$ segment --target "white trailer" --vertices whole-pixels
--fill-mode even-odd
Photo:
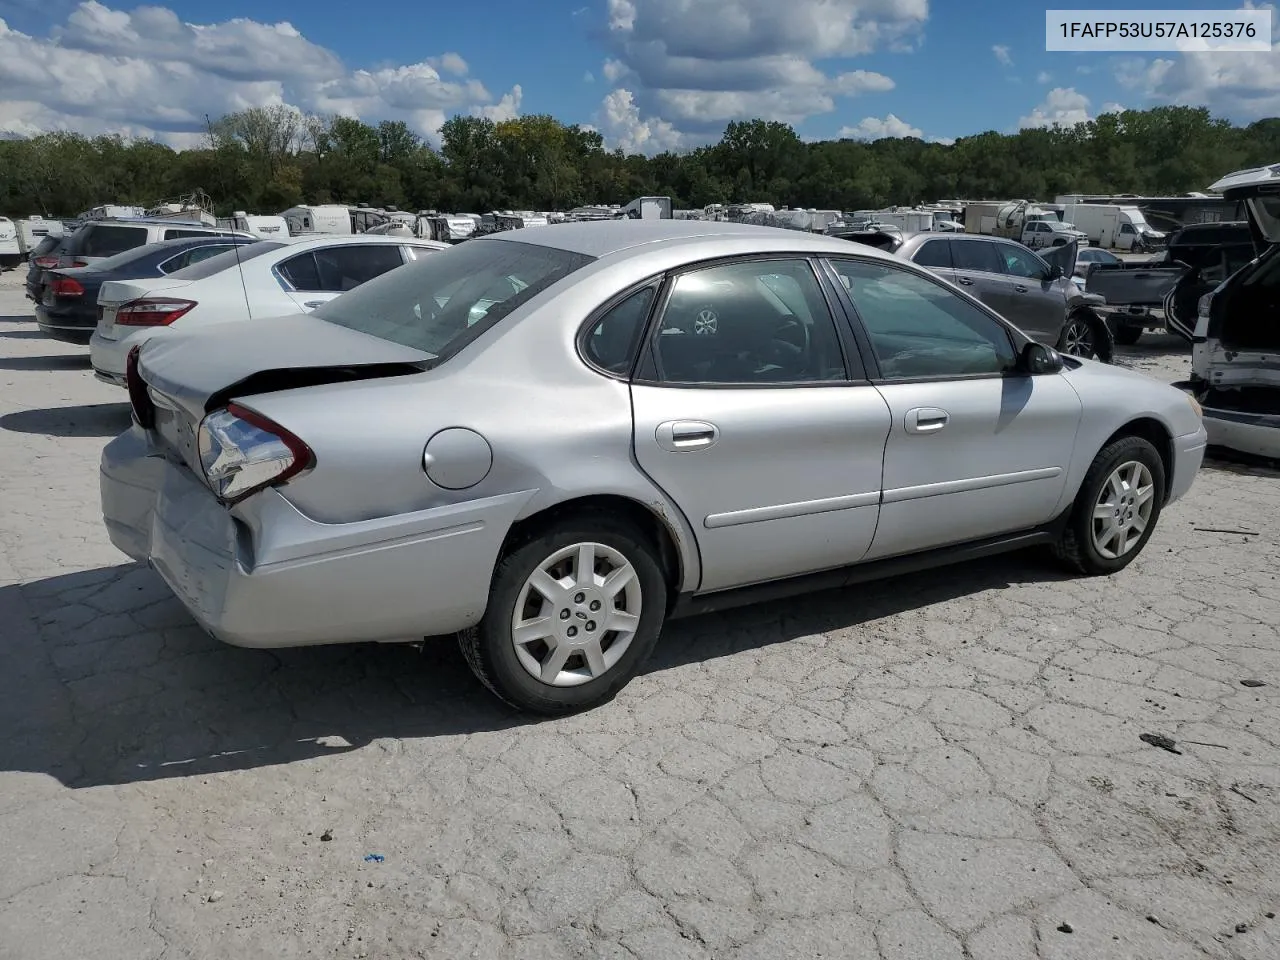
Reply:
[[[623,208],[627,216],[634,219],[672,219],[672,201],[670,197],[641,197],[632,201]]]
[[[348,235],[353,234],[351,212],[345,205],[330,204],[328,205],[301,205],[290,208],[279,215],[285,220],[291,237],[304,234]]]
[[[16,221],[18,244],[23,256],[28,256],[46,236],[61,237],[65,231],[62,221],[55,219],[47,219],[39,215],[34,215]]]
[[[277,239],[290,236],[289,226],[284,216],[256,215],[237,210],[231,218],[219,218],[216,226],[249,234],[264,239]]]
[[[0,217],[0,268],[16,267],[22,260],[23,255],[19,245],[17,228],[13,221],[6,217]]]

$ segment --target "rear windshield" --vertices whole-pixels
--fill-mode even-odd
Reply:
[[[593,261],[592,257],[555,248],[506,240],[473,240],[433,254],[374,279],[338,297],[313,312],[312,316],[446,359],[497,322],[547,288]]]
[[[135,247],[93,263],[93,269],[97,271],[107,271],[130,264],[146,257],[158,250],[164,249],[164,243],[156,242],[139,247]]]
[[[59,236],[45,235],[32,251],[31,258],[47,255],[62,244],[63,237]]]
[[[239,246],[235,249],[213,256],[168,275],[174,278],[189,280],[201,280],[288,245],[277,241],[258,241]]]
[[[78,255],[92,257],[110,257],[122,252],[141,246],[147,242],[148,232],[147,227],[98,224],[92,224],[85,227],[82,235],[75,240]]]

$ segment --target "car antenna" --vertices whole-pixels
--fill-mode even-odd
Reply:
[[[246,309],[247,318],[252,320],[252,311],[239,252],[240,243],[236,242],[239,238],[233,229],[231,237],[233,250],[238,274],[242,287]],[[218,152],[210,116],[206,112],[205,117],[210,144],[210,148],[214,155],[215,164],[218,164]],[[223,182],[224,196],[227,191],[226,185],[227,181],[224,170],[219,169],[219,173]],[[216,226],[216,209],[214,214]],[[235,219],[233,214],[233,224]]]

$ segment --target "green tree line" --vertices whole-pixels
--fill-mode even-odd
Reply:
[[[437,150],[398,120],[371,125],[351,118],[306,116],[278,107],[249,109],[212,122],[203,147],[178,151],[154,141],[60,133],[0,142],[0,214],[71,216],[99,203],[148,204],[202,190],[213,198],[220,216],[239,210],[270,214],[298,203],[342,203],[473,212],[501,209],[564,210],[584,203],[624,203],[643,195],[671,196],[678,208],[742,201],[849,211],[957,197],[1047,199],[1066,192],[1160,195],[1200,190],[1231,170],[1280,161],[1280,117],[1238,126],[1201,108],[1166,107],[1109,114],[1073,127],[980,133],[946,145],[910,138],[806,142],[787,124],[757,119],[730,123],[718,143],[683,152],[666,152],[650,157],[607,150],[599,132],[539,114],[501,122],[459,115],[445,122]]]

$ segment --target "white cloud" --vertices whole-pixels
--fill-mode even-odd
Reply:
[[[639,153],[652,154],[682,146],[683,137],[669,122],[653,117],[643,119],[631,91],[621,88],[614,90],[605,97],[595,119],[599,130],[610,148],[619,148],[628,153]]]
[[[891,113],[884,118],[866,117],[853,126],[842,127],[838,132],[837,136],[842,139],[851,139],[872,141],[886,138],[923,137],[923,130],[913,126]]]
[[[1006,45],[993,45],[991,49],[996,59],[1002,66],[1009,67],[1013,66],[1013,61],[1010,52],[1010,47]]]
[[[1120,59],[1113,63],[1115,80],[1147,105],[1170,104],[1208,107],[1215,114],[1243,123],[1280,114],[1280,46],[1275,46],[1268,52],[1221,52],[1189,51],[1147,59],[1139,57]],[[1273,37],[1280,34],[1273,4],[1243,3],[1242,9],[1268,9],[1272,11]]]
[[[518,117],[522,100],[523,91],[521,85],[517,84],[495,104],[480,106],[473,110],[478,115],[497,122],[512,120]]]
[[[1088,110],[1090,102],[1088,98],[1071,87],[1066,88],[1058,87],[1050,90],[1041,104],[1034,108],[1030,114],[1021,118],[1018,126],[1023,129],[1036,127],[1071,126],[1091,120]]]
[[[942,137],[932,137],[928,138],[928,142],[948,146],[954,145],[956,138],[948,137]]]
[[[907,50],[929,16],[927,0],[700,0],[607,0],[607,26],[612,55],[603,68],[604,75],[616,88],[632,91],[632,101],[641,114],[659,117],[694,139],[718,133],[729,119],[759,118],[796,124],[813,115],[835,111],[837,98],[887,91],[895,86],[889,77],[863,69],[829,73],[817,64],[824,61],[850,58],[887,48]]]
[[[1120,103],[1110,101],[1104,102],[1099,112],[1099,115],[1111,113],[1121,113],[1125,111],[1126,107]]]
[[[335,53],[310,41],[289,23],[267,24],[241,17],[212,24],[186,23],[167,7],[139,7],[130,12],[114,9],[96,0],[87,0],[74,7],[64,23],[42,38],[19,32],[0,19],[0,131],[70,130],[91,135],[107,132],[159,139],[181,147],[198,143],[204,135],[206,117],[257,106],[288,105],[305,112],[333,112],[372,121],[401,118],[432,139],[449,114],[491,110],[506,115],[519,108],[519,87],[496,101],[480,80],[468,78],[469,66],[457,52],[447,52],[418,63],[370,70],[348,68]]]
[[[455,52],[447,52],[438,57],[432,58],[427,62],[443,72],[459,76],[466,76],[469,71],[469,66],[465,59]]]
[[[1042,84],[1046,84],[1052,81],[1052,75],[1046,71],[1042,71],[1037,74],[1036,82]]]
[[[591,71],[585,71],[583,77],[583,82],[589,84],[594,83],[596,79],[594,75]]]

